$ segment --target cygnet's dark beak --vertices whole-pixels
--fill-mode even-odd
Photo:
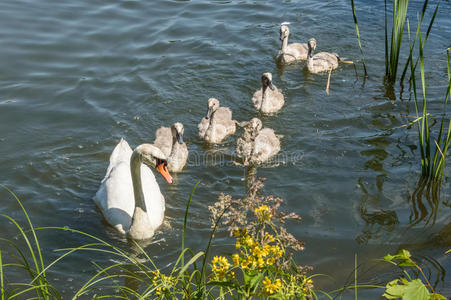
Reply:
[[[212,113],[212,109],[209,107],[207,111],[207,114],[206,119],[209,119],[211,117]]]
[[[180,144],[183,144],[183,136],[181,135],[177,132],[176,133],[177,142]]]
[[[269,82],[269,85],[268,85],[270,89],[274,91],[275,89],[275,88],[272,83],[273,82]]]

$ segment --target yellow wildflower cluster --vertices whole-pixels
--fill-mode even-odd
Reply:
[[[212,265],[211,267],[214,274],[211,279],[214,280],[223,280],[227,277],[225,276],[228,275],[233,278],[235,275],[233,271],[227,274],[227,272],[230,266],[230,264],[227,258],[222,256],[215,256],[212,261]]]
[[[153,285],[158,286],[155,291],[156,294],[159,295],[169,291],[169,290],[175,283],[175,279],[171,276],[167,276],[163,274],[159,272],[161,271],[157,270],[152,274],[154,275],[152,279]]]
[[[235,231],[234,235],[245,234],[238,237],[235,245],[237,249],[241,249],[240,254],[233,254],[232,259],[235,267],[241,264],[241,268],[246,269],[251,269],[262,268],[273,265],[277,259],[282,257],[285,251],[278,245],[271,245],[270,243],[275,241],[275,238],[270,234],[265,231],[262,244],[260,244],[251,236],[246,233],[248,232],[243,230],[239,232]]]
[[[260,206],[254,210],[254,212],[256,216],[258,221],[261,222],[269,221],[272,217],[271,211],[269,207],[266,205],[262,205]]]
[[[263,285],[264,294],[271,295],[279,291],[282,287],[282,282],[280,279],[276,279],[274,283],[266,276],[265,275],[265,279],[262,281]]]

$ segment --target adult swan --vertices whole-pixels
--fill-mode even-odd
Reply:
[[[159,171],[168,183],[172,183],[172,178],[167,169],[167,164],[165,155],[156,147],[149,144],[141,144],[133,151],[125,140],[122,138],[113,151],[110,157],[110,162],[105,176],[94,198],[94,201],[102,212],[107,222],[117,229],[120,232],[133,239],[140,240],[151,238],[154,234],[155,230],[160,226],[163,221],[165,208],[165,201],[154,176],[152,172],[148,167],[152,167]]]

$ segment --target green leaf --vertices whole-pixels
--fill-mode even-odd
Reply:
[[[386,285],[386,290],[384,294],[382,295],[388,299],[393,299],[402,298],[405,292],[406,286],[404,285],[399,285],[398,283],[398,279],[394,279],[396,280],[393,280]]]
[[[397,258],[404,259],[410,259],[411,255],[409,251],[404,249],[403,249],[399,251],[397,255],[399,257]]]
[[[388,254],[382,258],[386,261],[391,262],[395,257],[395,256]]]
[[[413,261],[409,259],[399,263],[398,265],[401,266],[415,267],[416,265]]]
[[[250,281],[250,286],[253,288],[259,284],[259,282],[263,280],[264,274],[265,273],[258,273],[257,276],[253,277]]]
[[[431,293],[433,294],[430,294],[429,299],[432,300],[446,300],[446,296],[445,298],[443,295],[435,293]]]
[[[246,285],[248,285],[252,279],[255,275],[256,274],[250,274],[247,272],[243,270],[243,277]]]
[[[411,281],[405,286],[405,291],[404,295],[402,299],[405,300],[429,300],[430,298],[430,294],[426,287],[420,279],[416,279]]]

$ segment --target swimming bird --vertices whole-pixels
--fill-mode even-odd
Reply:
[[[314,55],[314,51],[316,47],[316,40],[313,38],[308,41],[308,50],[307,67],[310,72],[315,73],[330,71],[337,68],[340,60],[338,54],[335,53],[321,52]]]
[[[253,95],[252,101],[255,108],[265,114],[272,113],[276,112],[281,109],[284,104],[284,97],[282,93],[278,90],[276,86],[272,84],[272,73],[263,73],[261,80],[262,84],[262,88],[256,91]]]
[[[288,39],[290,31],[287,25],[291,23],[285,22],[280,25],[280,40],[282,41],[281,48],[278,53],[277,58],[278,61],[283,64],[287,64],[302,60],[306,60],[308,53],[308,45],[305,43],[294,43],[288,44]]]
[[[212,143],[219,143],[227,136],[231,134],[235,133],[236,127],[236,121],[232,120],[232,114],[231,110],[227,107],[220,107],[219,100],[211,97],[208,101],[208,105],[207,116],[202,119],[198,126],[199,133],[199,137],[203,138],[206,141]]]
[[[162,127],[157,130],[156,134],[156,138],[153,144],[156,146],[166,155],[168,163],[168,170],[172,172],[180,172],[185,165],[189,154],[187,147],[183,140],[184,128],[183,124],[179,122],[172,124],[171,128],[166,127]]]
[[[97,192],[93,199],[96,204],[100,209],[108,223],[121,233],[125,234],[132,239],[141,240],[148,239],[153,236],[155,231],[163,222],[165,207],[165,200],[160,191],[159,186],[150,168],[155,168],[165,178],[168,183],[172,183],[172,178],[167,169],[166,157],[161,150],[154,146],[149,144],[141,144],[133,151],[125,140],[122,138],[113,151],[110,157],[110,162],[105,175]]]
[[[260,164],[266,161],[280,151],[280,143],[279,139],[275,134],[273,129],[267,128],[262,128],[262,124],[261,120],[257,118],[252,118],[244,128],[244,131],[242,135],[237,141],[237,153],[239,157],[243,158],[243,163],[245,166],[250,165]]]

